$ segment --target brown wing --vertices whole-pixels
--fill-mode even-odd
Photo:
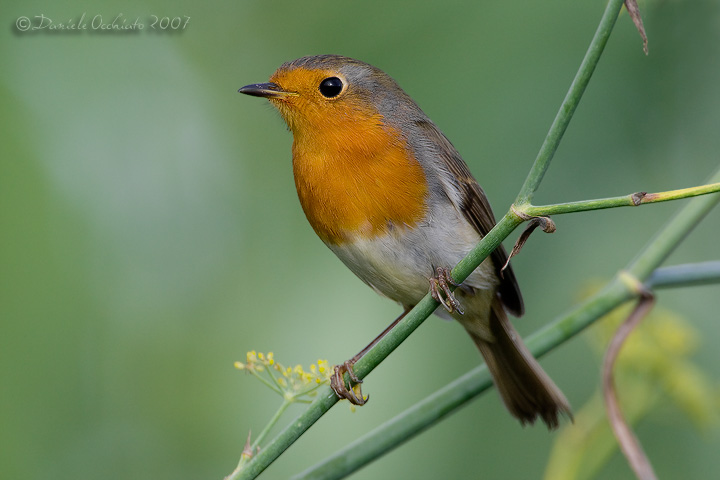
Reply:
[[[426,136],[438,148],[438,152],[451,175],[456,181],[462,193],[462,203],[458,207],[480,235],[485,236],[494,226],[496,222],[490,205],[484,192],[470,172],[467,165],[447,138],[430,122],[419,122],[418,125]],[[507,254],[503,246],[499,245],[492,253],[491,257],[498,276],[501,280],[498,292],[503,304],[510,313],[516,316],[521,316],[524,312],[524,305],[516,278],[510,264],[501,274],[500,270],[507,261]]]

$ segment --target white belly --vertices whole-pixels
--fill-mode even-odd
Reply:
[[[397,227],[382,236],[371,238],[359,238],[341,245],[328,245],[331,250],[363,281],[381,294],[406,306],[416,305],[429,291],[429,279],[433,277],[437,267],[454,267],[482,238],[455,208],[449,205],[440,214],[430,217],[412,228]],[[494,291],[498,282],[493,265],[488,258],[463,284],[476,289]]]

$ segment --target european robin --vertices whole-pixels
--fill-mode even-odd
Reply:
[[[501,245],[452,293],[449,268],[457,264],[496,223],[485,194],[452,144],[409,96],[383,71],[366,63],[343,56],[323,55],[302,58],[283,64],[266,83],[247,85],[238,92],[266,98],[278,109],[293,135],[292,153],[294,178],[301,205],[314,231],[351,271],[377,292],[399,303],[406,313],[430,291],[444,307],[435,312],[443,318],[454,318],[463,326],[482,354],[506,408],[523,423],[533,423],[538,416],[551,428],[557,426],[559,413],[570,415],[570,407],[564,395],[537,363],[508,319],[507,312],[519,317],[525,310],[515,275],[509,267],[499,274],[508,257]],[[356,396],[336,375],[333,387],[339,395],[361,405],[365,400]],[[352,365],[367,349],[343,366],[354,380]]]

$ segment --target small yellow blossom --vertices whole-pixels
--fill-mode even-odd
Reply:
[[[238,362],[234,364],[236,368],[250,372],[257,377],[264,383],[289,401],[301,400],[306,401],[303,397],[309,397],[315,395],[318,387],[330,382],[331,371],[326,360],[318,360],[317,364],[312,364],[307,371],[299,363],[293,367],[287,367],[275,361],[273,352],[264,353],[253,351],[247,352],[246,363]]]
[[[318,367],[318,371],[321,373],[325,373],[325,372],[329,371],[328,363],[327,360],[324,360],[318,359],[317,363]]]
[[[254,452],[258,451],[266,434],[270,431],[281,415],[290,404],[298,402],[310,403],[310,397],[316,396],[318,390],[322,385],[329,384],[332,372],[326,360],[318,360],[316,364],[312,364],[307,371],[299,364],[293,367],[287,367],[276,361],[273,352],[263,353],[252,350],[246,353],[246,362],[234,361],[235,368],[251,374],[282,397],[282,403],[277,412],[252,445],[249,437],[237,468],[230,477],[236,478],[236,474],[241,471],[250,460]]]

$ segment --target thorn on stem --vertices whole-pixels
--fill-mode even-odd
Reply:
[[[242,452],[242,457],[252,458],[253,454],[253,451],[251,443],[251,429],[248,434],[246,442]]]

